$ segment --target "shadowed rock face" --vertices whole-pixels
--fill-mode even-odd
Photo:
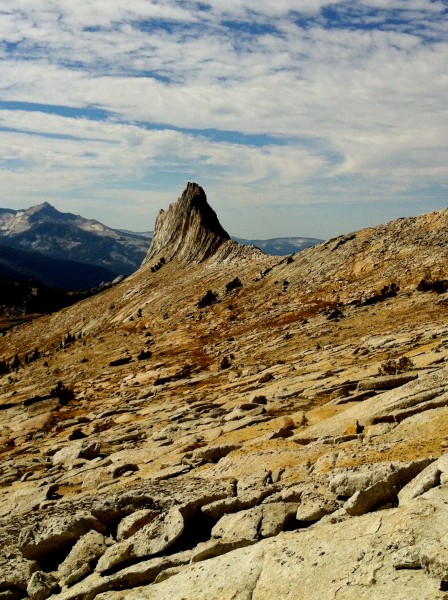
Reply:
[[[225,256],[239,245],[232,241],[229,235],[221,225],[214,210],[208,204],[205,192],[198,184],[189,182],[183,193],[175,204],[171,204],[167,212],[161,210],[156,221],[154,236],[152,243],[145,261],[147,263],[162,257],[167,261],[175,257],[184,263],[201,262],[214,255],[221,249]]]

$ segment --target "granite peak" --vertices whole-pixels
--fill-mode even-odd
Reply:
[[[161,210],[156,221],[153,240],[144,263],[151,263],[163,257],[167,261],[174,258],[184,263],[200,263],[212,257],[221,260],[235,254],[253,254],[254,248],[247,250],[231,239],[229,235],[221,225],[215,212],[208,202],[203,188],[196,183],[188,182],[187,186],[176,202],[170,205],[167,211]]]

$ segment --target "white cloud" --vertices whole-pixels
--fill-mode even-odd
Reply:
[[[447,159],[446,67],[448,44],[440,19],[445,5],[427,0],[362,0],[352,3],[329,0],[232,0],[226,3],[208,0],[208,10],[200,10],[195,2],[131,0],[90,0],[79,4],[63,0],[4,0],[0,12],[0,96],[4,101],[77,108],[81,111],[78,119],[31,111],[10,104],[0,112],[0,183],[6,197],[25,203],[26,196],[58,194],[62,202],[61,184],[80,201],[90,193],[99,204],[115,185],[137,202],[132,190],[156,181],[161,198],[184,175],[211,185],[218,199],[229,186],[246,188],[238,197],[248,203],[259,202],[263,192],[273,202],[313,202],[320,193],[338,203],[343,189],[355,195],[366,189],[409,191],[447,185],[444,169]],[[110,112],[108,120],[93,120],[80,110],[95,106]],[[330,7],[341,15],[331,28],[322,9]],[[239,22],[238,27],[229,26],[227,19]],[[200,130],[214,130],[211,137]],[[284,138],[284,144],[275,143],[276,138]]]

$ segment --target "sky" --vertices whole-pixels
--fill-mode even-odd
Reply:
[[[138,231],[153,230],[156,214],[178,198],[188,181],[200,183],[223,225],[232,235],[249,238],[296,236],[327,238],[392,219],[436,210],[448,206],[448,0],[82,0],[2,0],[0,6],[0,207],[18,209],[48,201],[60,210],[96,219],[110,226]]]

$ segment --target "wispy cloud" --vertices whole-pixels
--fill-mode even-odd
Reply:
[[[236,211],[255,206],[362,200],[366,205],[387,200],[402,202],[427,194],[433,206],[435,192],[445,202],[447,183],[447,76],[448,40],[445,3],[435,0],[360,0],[356,2],[327,0],[234,0],[230,2],[207,1],[93,0],[77,3],[55,0],[39,3],[28,0],[3,0],[0,13],[0,184],[4,194],[0,205],[17,207],[32,204],[35,198],[45,198],[68,210],[85,206],[100,219],[133,228],[140,221],[146,192],[149,220],[162,202],[173,200],[187,179],[199,180],[215,197],[219,208],[226,204],[226,190],[241,190],[231,198]],[[259,235],[269,235],[268,224],[260,224]],[[129,219],[129,204],[135,207],[136,221]],[[293,233],[285,218],[285,233]],[[120,200],[127,208],[120,213]],[[108,209],[103,199],[111,198]]]

